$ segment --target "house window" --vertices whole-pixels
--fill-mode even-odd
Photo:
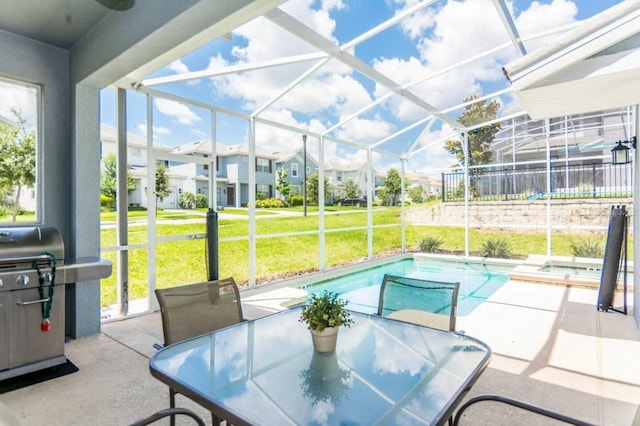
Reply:
[[[264,172],[268,173],[271,171],[270,168],[270,161],[269,159],[261,158],[256,158],[256,172]]]
[[[291,166],[291,177],[293,177],[297,178],[298,176],[298,164],[296,163],[292,163]]]
[[[265,199],[270,198],[270,185],[264,184],[257,184],[256,187],[256,198],[261,199],[259,198]]]
[[[40,87],[19,81],[0,78],[0,91],[11,96],[4,96],[5,101],[2,106],[0,117],[0,180],[3,184],[3,200],[15,202],[21,208],[35,213],[36,222],[40,220],[39,205],[40,197],[37,191],[38,183],[41,178],[38,174],[38,164],[40,160],[38,147],[40,143],[38,135],[42,133],[38,129],[40,105],[41,101]],[[12,222],[11,214],[5,222]]]
[[[209,170],[209,164],[205,164],[203,165],[204,170]],[[210,156],[206,154],[203,155],[204,158],[208,158]]]

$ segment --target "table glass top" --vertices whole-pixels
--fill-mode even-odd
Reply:
[[[291,309],[164,348],[151,359],[151,371],[161,380],[180,385],[251,424],[431,424],[442,420],[443,414],[488,363],[491,351],[485,344],[467,336],[413,325],[398,321],[352,312],[355,323],[349,328],[341,327],[335,353],[314,352],[310,334],[305,324],[298,321],[301,309]]]

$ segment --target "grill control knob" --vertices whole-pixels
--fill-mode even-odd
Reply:
[[[16,281],[17,285],[26,286],[29,282],[29,277],[26,275],[21,275],[17,277]]]
[[[48,272],[50,273],[44,273],[42,276],[43,280],[46,282],[51,282],[53,281],[53,277],[52,273]]]
[[[2,279],[0,279],[0,288],[3,287],[4,284]]]

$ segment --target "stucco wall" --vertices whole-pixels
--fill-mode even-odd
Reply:
[[[469,226],[512,228],[517,229],[538,229],[547,227],[547,200],[537,200],[533,201],[501,201],[469,202]],[[587,229],[607,229],[609,220],[609,213],[613,205],[625,205],[631,215],[633,210],[632,199],[628,198],[617,198],[613,199],[594,199],[552,200],[551,207],[551,221],[554,227],[561,226],[567,226],[573,229],[582,228]],[[435,206],[410,209],[407,213],[408,222],[418,224],[460,226],[465,224],[464,209],[464,203],[442,203]]]

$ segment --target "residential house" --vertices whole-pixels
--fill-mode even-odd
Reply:
[[[147,191],[149,186],[147,176],[148,170],[147,139],[129,132],[126,133],[127,152],[127,163],[130,167],[129,173],[136,183],[134,190],[129,193],[129,205],[147,206]],[[104,159],[107,155],[112,154],[117,155],[117,128],[103,123],[100,124],[101,154],[101,159]],[[163,208],[178,208],[178,195],[180,191],[181,176],[174,176],[170,170],[168,174],[169,180],[169,185],[172,190],[171,194],[157,203],[158,207]],[[171,152],[173,148],[167,145],[154,141],[153,143],[155,155],[161,156],[162,154]],[[168,160],[163,163],[168,166]]]
[[[226,145],[217,143],[215,149],[216,206],[247,206],[249,199],[249,150],[247,145]],[[185,175],[185,181],[182,186],[183,191],[209,194],[209,180],[211,164],[187,163],[172,160],[169,164],[172,173],[179,173]],[[256,153],[254,165],[255,171],[256,197],[271,198],[275,196],[274,187],[275,177],[274,162],[277,157],[273,155],[261,153]],[[190,155],[197,157],[206,158],[212,155],[211,140],[202,140],[177,147],[171,152],[175,154]]]
[[[290,196],[302,195],[303,189],[303,184],[306,176],[307,178],[313,174],[318,172],[318,160],[307,152],[306,159],[306,175],[304,167],[304,149],[299,149],[285,152],[274,152],[273,155],[277,156],[275,161],[276,169],[284,168],[287,172],[287,179],[291,185]],[[276,198],[280,195],[276,192]],[[275,178],[277,179],[277,173]]]
[[[408,182],[408,187],[421,187],[423,191],[424,198],[426,199],[430,197],[439,197],[441,193],[441,189],[442,183],[441,179],[416,173],[411,173],[407,172],[405,175],[405,181]]]
[[[325,172],[333,189],[333,200],[338,199],[346,196],[344,184],[349,180],[353,179],[360,190],[362,196],[366,194],[369,182],[369,171],[366,162],[354,163],[348,163],[346,164],[327,161],[326,164]],[[384,175],[379,173],[374,168],[373,173],[373,183],[374,193],[384,185]]]

